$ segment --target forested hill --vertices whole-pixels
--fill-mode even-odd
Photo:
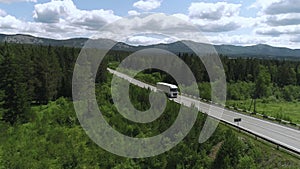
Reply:
[[[27,44],[38,45],[49,46],[47,45],[56,46],[62,46],[73,47],[77,47],[79,48],[83,46],[84,44],[88,39],[86,38],[78,38],[62,40],[58,40],[45,38],[36,37],[28,35],[16,34],[18,35],[10,35],[0,34],[0,42],[14,43],[21,44]]]
[[[224,55],[231,57],[250,57],[268,59],[272,58],[273,59],[286,59],[290,60],[300,59],[300,49],[293,49],[278,47],[273,47],[268,45],[262,44],[251,46],[245,46],[223,45],[213,45],[218,53]],[[16,34],[18,35],[8,35],[0,34],[0,42],[16,43],[23,44],[30,44],[48,46],[48,45],[55,46],[60,46],[75,47],[79,48],[83,47],[85,43],[88,39],[86,38],[76,38],[63,40],[59,40],[43,38],[36,37],[28,35]],[[114,50],[134,52],[135,51],[146,48],[151,47],[163,49],[176,53],[193,53],[184,43],[180,42],[174,42],[176,43],[165,44],[161,44],[146,46],[134,46],[123,43],[118,43],[114,48]],[[192,42],[199,46],[203,47],[207,46],[207,44]],[[110,41],[112,40],[102,39],[105,41]]]

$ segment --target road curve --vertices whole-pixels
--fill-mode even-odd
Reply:
[[[178,103],[187,106],[195,106],[200,111],[229,124],[236,126],[244,130],[254,134],[258,136],[281,146],[299,154],[300,154],[300,131],[298,130],[274,123],[246,115],[229,110],[223,108],[223,114],[221,117],[218,115],[218,111],[213,111],[221,108],[218,106],[200,101],[186,96],[179,95],[178,98],[172,100]],[[137,80],[129,76],[111,69],[108,69],[109,72],[123,79],[127,80],[131,83],[140,87],[145,88],[149,88],[154,91],[156,91],[155,87]],[[243,120],[239,123],[239,127],[234,121],[234,118],[240,118]]]

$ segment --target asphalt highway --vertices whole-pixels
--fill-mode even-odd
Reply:
[[[186,106],[193,106],[199,109],[198,110],[224,122],[240,128],[244,130],[254,134],[271,142],[293,151],[294,152],[300,154],[300,131],[292,128],[275,123],[250,116],[233,111],[222,108],[214,104],[210,104],[187,96],[179,95],[178,98],[173,99],[176,103],[182,104]],[[117,76],[128,81],[133,84],[143,88],[149,88],[154,91],[156,91],[155,87],[132,78],[129,76],[114,70],[108,69],[110,73],[112,73]],[[234,122],[235,117],[243,119],[238,123]],[[219,113],[218,109],[223,109],[223,114]]]

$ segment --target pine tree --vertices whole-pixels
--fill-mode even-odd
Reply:
[[[259,69],[259,73],[255,82],[255,88],[254,99],[262,97],[268,96],[269,92],[269,88],[271,83],[271,78],[270,74],[264,66],[260,66]]]
[[[4,55],[4,59],[0,67],[0,71],[2,75],[1,78],[1,88],[4,92],[3,103],[3,108],[4,110],[2,118],[5,121],[13,124],[19,121],[22,122],[26,121],[25,117],[28,112],[30,108],[31,97],[30,96],[30,87],[28,81],[24,75],[24,66],[26,69],[26,64],[24,58],[19,57],[15,57],[15,55],[8,49],[9,47],[7,44]]]
[[[62,73],[61,84],[59,87],[58,96],[61,96],[71,98],[72,96],[72,81],[73,71],[76,60],[77,57],[79,53],[78,49],[73,48],[61,47],[60,48],[56,48],[56,55],[58,56],[59,62],[61,69]]]
[[[291,65],[286,63],[287,64],[284,64],[278,68],[279,78],[279,84],[280,86],[291,85],[295,85],[297,83],[297,79],[295,70],[294,69]]]
[[[49,46],[46,51],[43,47],[40,47],[41,49],[38,56],[35,56],[34,60],[35,70],[35,78],[36,76],[35,85],[35,91],[37,103],[46,104],[51,100],[56,98],[57,96],[58,88],[60,84],[61,76],[61,71],[58,60],[51,46]]]

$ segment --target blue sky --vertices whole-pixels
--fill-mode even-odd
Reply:
[[[100,1],[88,0],[0,0],[0,33],[11,34],[15,34],[20,33],[43,37],[59,39],[64,39],[76,37],[89,37],[97,33],[104,25],[113,23],[129,15],[137,17],[144,13],[162,13],[171,16],[177,17],[197,27],[210,42],[216,44],[249,45],[262,43],[277,46],[295,48],[299,48],[300,40],[300,0],[225,0],[221,1],[217,0],[125,0],[104,0]],[[139,35],[139,36],[127,38],[127,40],[134,40],[134,43],[139,44],[167,43],[171,40],[167,38],[164,39],[153,37]],[[151,18],[161,25],[151,25],[146,28],[155,31],[168,22],[160,18]],[[148,25],[136,24],[144,27]],[[196,41],[198,39],[190,39]]]

